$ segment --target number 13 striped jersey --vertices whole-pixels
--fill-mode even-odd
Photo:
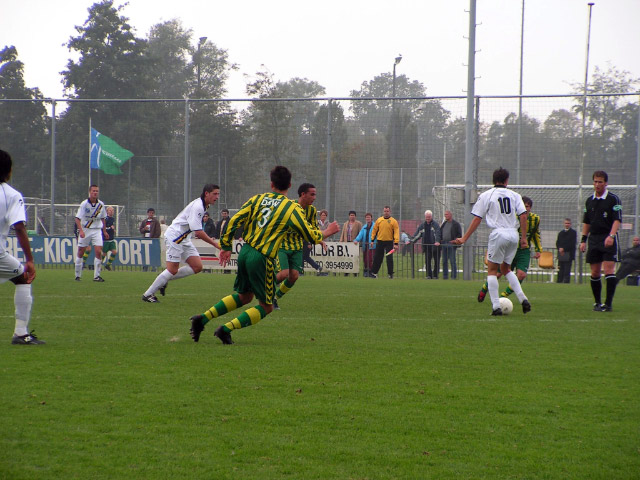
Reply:
[[[275,258],[286,233],[290,228],[299,233],[303,239],[311,243],[320,243],[324,236],[317,226],[311,226],[305,217],[305,213],[300,205],[281,194],[270,192],[254,196],[249,199],[235,215],[231,218],[220,243],[223,250],[231,250],[234,233],[240,226],[244,226],[243,237],[244,241],[264,255],[271,258]]]

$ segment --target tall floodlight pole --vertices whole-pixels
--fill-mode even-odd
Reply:
[[[639,190],[640,182],[640,98],[639,96],[638,107],[638,133],[636,147],[636,188],[635,211],[634,232],[634,236],[638,236],[640,229],[639,225],[640,209],[640,194]]]
[[[56,159],[56,153],[55,149],[56,143],[56,104],[55,100],[52,100],[51,129],[51,160],[50,183],[51,181],[50,190],[50,220],[49,227],[50,235],[55,235],[55,181]]]
[[[519,113],[518,117],[517,140],[516,172],[516,184],[521,185],[520,179],[521,161],[521,141],[522,119],[522,105],[523,83],[523,57],[524,35],[525,4],[525,0],[522,0],[521,36],[520,55],[520,64],[519,87]]]
[[[578,212],[577,218],[578,222],[580,221],[583,201],[582,195],[583,181],[583,172],[586,153],[585,141],[586,137],[586,110],[587,104],[588,82],[589,59],[590,47],[590,38],[592,14],[592,8],[595,3],[588,3],[588,26],[586,48],[585,73],[583,90],[582,115],[581,153],[579,175],[579,183],[577,212]],[[580,250],[579,257],[579,283],[582,283],[582,270],[583,256]]]
[[[331,212],[331,201],[330,203],[331,195],[331,167],[332,141],[332,101],[330,98],[327,104],[327,130],[326,149],[327,147],[326,156],[326,191],[325,208],[327,212]]]
[[[469,19],[468,73],[467,94],[466,142],[465,143],[465,175],[464,198],[465,224],[469,225],[471,221],[471,195],[475,186],[473,181],[474,139],[474,126],[475,76],[475,41],[476,19],[476,0],[470,0]],[[473,261],[473,248],[465,248],[463,250],[463,278],[466,280],[471,280]],[[471,245],[467,244],[471,247],[475,246],[475,240],[471,240]]]
[[[198,92],[197,94],[200,98],[201,86],[201,48],[205,43],[208,37],[204,36],[199,38],[199,42],[197,48],[197,86]]]

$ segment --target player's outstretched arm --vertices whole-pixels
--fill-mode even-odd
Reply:
[[[481,217],[474,216],[470,225],[466,233],[461,237],[452,242],[458,245],[463,245],[475,231],[481,223],[482,219]]]
[[[25,266],[25,279],[27,284],[32,283],[36,276],[36,272],[28,235],[25,226],[23,222],[19,222],[13,225],[18,241],[26,259]]]
[[[195,237],[202,240],[219,249],[220,250],[221,248],[219,242],[210,237],[202,230],[198,230],[193,232]]]

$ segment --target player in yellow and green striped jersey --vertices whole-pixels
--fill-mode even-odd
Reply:
[[[528,214],[527,217],[527,234],[528,246],[525,248],[518,247],[511,266],[521,284],[526,277],[530,262],[531,250],[532,243],[535,251],[534,258],[539,258],[542,251],[540,232],[540,216],[531,212],[533,202],[531,198],[523,196],[522,199]],[[482,287],[478,295],[478,301],[482,302],[486,295],[488,288],[486,281]],[[508,297],[513,291],[509,286],[508,288],[499,295],[502,297]],[[498,272],[498,278],[502,275]]]
[[[303,238],[296,230],[290,229],[285,235],[278,254],[278,262],[280,270],[276,276],[276,283],[280,284],[276,291],[274,301],[274,308],[278,309],[277,300],[291,289],[303,271]],[[298,202],[305,212],[306,219],[311,226],[318,229],[317,218],[317,211],[313,203],[316,198],[316,187],[310,183],[302,183],[298,189]],[[326,250],[326,244],[322,243]],[[326,238],[326,234],[322,235]]]
[[[219,326],[213,334],[225,344],[232,344],[231,331],[256,324],[273,310],[272,300],[274,295],[275,285],[274,262],[281,244],[288,230],[293,229],[305,240],[311,243],[322,243],[323,232],[308,223],[301,206],[285,196],[291,184],[291,173],[286,167],[277,166],[270,172],[272,192],[257,195],[249,199],[231,219],[221,238],[220,265],[225,266],[230,258],[234,233],[241,225],[244,229],[243,234],[244,243],[238,256],[237,265],[238,270],[234,286],[235,293],[225,297],[202,314],[191,317],[191,328],[190,333],[194,341],[198,341],[201,333],[209,321],[250,302],[257,296],[259,305],[248,309],[228,323]],[[327,230],[326,235],[337,233],[339,229],[337,222],[333,222]]]

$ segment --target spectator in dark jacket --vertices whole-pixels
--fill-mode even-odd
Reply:
[[[229,221],[229,210],[225,208],[221,210],[221,214],[222,218],[218,221],[216,226],[214,238],[218,238],[219,239],[223,233],[225,228]]]
[[[216,228],[214,221],[210,218],[209,213],[205,211],[202,218],[202,223],[203,231],[210,237],[215,238]]]
[[[457,276],[456,249],[457,247],[452,242],[456,239],[462,236],[462,230],[461,225],[457,221],[453,219],[451,211],[447,210],[445,213],[445,220],[440,227],[441,233],[442,262],[443,272],[443,278],[448,280],[448,270],[449,262],[451,265],[451,278],[456,280]]]
[[[557,237],[556,246],[558,249],[558,262],[559,268],[557,282],[560,283],[570,283],[570,279],[572,267],[572,263],[575,259],[576,248],[577,244],[577,232],[571,226],[571,219],[567,218],[564,221],[564,229],[558,233]]]
[[[439,266],[439,249],[441,238],[440,226],[433,219],[433,215],[431,210],[425,210],[425,220],[417,229],[413,236],[412,241],[415,242],[421,239],[422,248],[425,255],[425,261],[427,278],[438,278]]]

